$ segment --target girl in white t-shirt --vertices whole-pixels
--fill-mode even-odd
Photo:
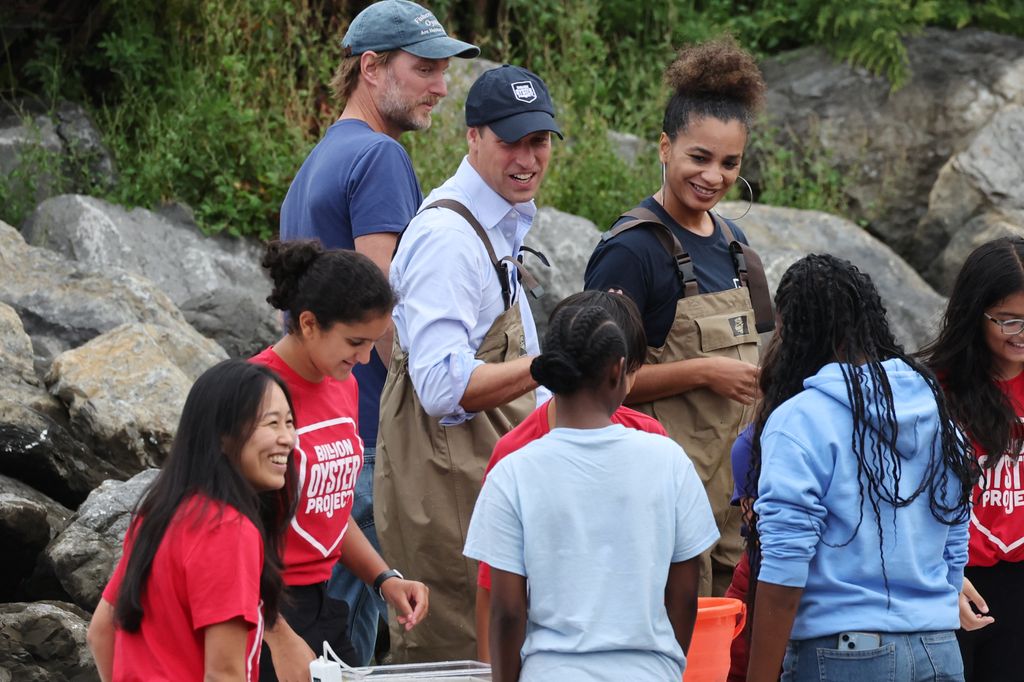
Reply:
[[[556,417],[553,430],[500,462],[489,474],[473,513],[464,554],[492,566],[490,643],[494,680],[680,680],[696,616],[699,572],[698,556],[719,538],[703,486],[683,450],[670,439],[611,423],[628,390],[625,335],[605,309],[594,306],[567,306],[553,316],[543,352],[531,364],[532,377],[555,393]]]

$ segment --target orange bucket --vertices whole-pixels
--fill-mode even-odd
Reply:
[[[746,605],[738,599],[711,597],[698,599],[698,610],[690,647],[683,676],[683,682],[726,682],[730,666],[730,655],[731,643],[743,630],[746,619]]]

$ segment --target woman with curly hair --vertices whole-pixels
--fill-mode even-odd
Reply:
[[[848,262],[828,255],[810,255],[796,262],[784,274],[775,297],[780,325],[765,357],[760,380],[764,397],[755,422],[750,479],[757,482],[753,530],[752,586],[755,591],[748,682],[775,682],[781,665],[783,682],[831,680],[899,680],[903,682],[962,680],[962,663],[954,632],[958,624],[958,601],[966,560],[971,491],[979,470],[945,405],[941,387],[931,372],[904,352],[890,330],[882,302],[870,278]]]
[[[617,220],[595,249],[585,272],[586,289],[619,290],[632,298],[640,309],[648,342],[646,361],[625,403],[658,419],[691,457],[704,484],[722,537],[702,562],[701,595],[723,595],[742,554],[739,511],[730,505],[733,483],[729,460],[731,445],[749,418],[749,407],[757,397],[758,332],[772,328],[771,301],[759,259],[748,249],[746,235],[731,221],[711,211],[740,178],[740,168],[752,121],[762,102],[766,85],[752,56],[728,39],[683,48],[664,75],[672,93],[665,111],[659,149],[663,172],[663,186]]]
[[[295,453],[299,471],[298,508],[285,539],[283,577],[287,598],[277,625],[267,629],[263,639],[269,649],[261,659],[260,680],[309,680],[309,662],[325,640],[349,665],[362,665],[350,641],[347,604],[327,594],[327,583],[338,561],[380,595],[397,612],[397,621],[408,630],[428,614],[428,590],[420,581],[407,580],[384,562],[350,514],[363,461],[363,445],[357,430],[358,389],[352,368],[368,362],[374,342],[389,330],[395,297],[385,275],[369,258],[354,251],[324,248],[317,240],[271,241],[262,262],[274,284],[268,303],[287,314],[288,333],[279,341],[250,360],[270,368],[281,376],[293,395],[298,442]]]
[[[968,563],[965,573],[965,596],[961,598],[961,629],[958,633],[967,681],[1018,682],[1024,678],[1017,660],[1024,640],[1024,461],[1024,328],[1024,238],[1008,237],[986,242],[968,256],[955,282],[938,338],[922,351],[923,359],[942,379],[952,415],[971,439],[984,476],[974,492]]]

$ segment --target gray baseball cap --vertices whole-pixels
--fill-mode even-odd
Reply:
[[[342,40],[345,56],[358,55],[368,51],[379,52],[400,49],[420,57],[430,59],[443,59],[452,57],[473,58],[480,54],[479,47],[449,37],[444,28],[430,11],[410,0],[381,0],[370,5],[356,16]]]

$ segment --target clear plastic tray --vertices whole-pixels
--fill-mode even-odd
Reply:
[[[342,682],[356,682],[360,680],[397,682],[428,680],[435,682],[492,682],[490,665],[477,661],[464,660],[431,663],[376,666],[342,670]]]

